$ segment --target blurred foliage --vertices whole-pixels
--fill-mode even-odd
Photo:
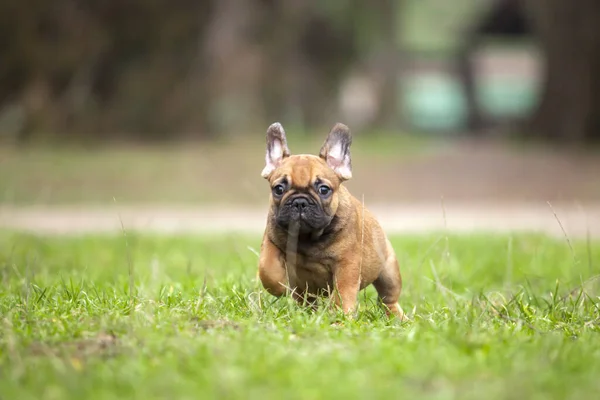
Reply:
[[[432,57],[437,69],[450,76],[457,53],[477,22],[496,4],[528,4],[547,60],[553,78],[544,83],[541,111],[537,113],[538,132],[553,132],[549,137],[597,138],[600,105],[595,96],[588,96],[588,87],[597,87],[597,78],[571,71],[586,71],[597,65],[597,21],[600,9],[594,1],[578,4],[574,12],[559,12],[566,6],[558,0],[548,4],[555,9],[549,13],[542,0],[375,0],[368,3],[357,0],[330,0],[326,2],[298,0],[127,0],[86,1],[82,0],[2,0],[0,8],[0,142],[69,141],[94,139],[145,140],[220,137],[264,129],[267,123],[279,120],[300,130],[323,129],[342,119],[358,131],[397,129],[420,110],[410,110],[412,98],[406,100],[406,84],[414,81],[413,71],[429,73]],[[564,119],[559,112],[565,92],[576,98]],[[573,50],[572,42],[584,44],[574,57],[561,55]],[[426,94],[433,101],[440,90]]]
[[[109,0],[98,2],[78,0],[27,0],[4,0],[0,7],[0,130],[23,141],[39,136],[72,139],[77,135],[90,136],[100,135],[160,137],[173,134],[198,136],[243,129],[246,125],[295,113],[297,122],[319,123],[323,118],[323,111],[334,98],[336,88],[345,71],[357,61],[360,54],[371,52],[379,34],[378,18],[389,2],[379,1],[381,8],[353,0],[322,2],[256,0],[215,0],[203,1],[181,0]]]
[[[352,77],[368,77],[378,104],[366,124],[377,127],[397,113],[394,94],[398,87],[392,80],[397,76],[399,61],[395,56],[404,46],[428,49],[431,43],[445,43],[451,32],[433,26],[431,16],[445,14],[448,27],[468,14],[476,0],[460,0],[450,8],[438,0],[375,1],[367,3],[356,0],[333,0],[326,2],[255,0],[127,0],[107,0],[95,2],[80,0],[3,0],[0,7],[0,136],[17,141],[101,138],[155,138],[208,137],[223,133],[242,132],[273,120],[284,119],[295,125],[312,127],[330,124],[339,114],[340,88]]]
[[[3,61],[0,71],[0,90],[2,103],[17,106],[25,116],[19,133],[25,137],[33,135],[72,132],[103,133],[146,129],[168,122],[168,109],[161,105],[178,82],[177,76],[185,75],[195,51],[202,26],[208,22],[210,7],[209,2],[148,0],[112,1],[92,2],[72,0],[58,0],[50,2],[39,0],[25,2],[7,0],[0,3],[0,36],[3,43],[0,47],[0,57]]]

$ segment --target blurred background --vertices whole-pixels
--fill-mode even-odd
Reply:
[[[376,0],[369,2],[353,0],[308,1],[304,0],[107,0],[95,2],[76,0],[0,0],[0,200],[4,205],[149,203],[182,204],[265,204],[268,188],[259,175],[264,161],[264,136],[267,125],[278,120],[285,126],[292,152],[317,152],[329,128],[338,120],[349,125],[355,138],[353,149],[355,178],[347,184],[368,202],[383,203],[439,202],[440,197],[457,202],[594,202],[600,199],[600,160],[593,144],[600,141],[600,7],[598,0]]]

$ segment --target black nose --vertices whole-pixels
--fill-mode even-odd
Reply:
[[[302,197],[298,197],[300,198],[295,198],[292,203],[292,206],[301,211],[308,207],[309,203],[307,199]]]

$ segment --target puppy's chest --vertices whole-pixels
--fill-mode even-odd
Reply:
[[[287,261],[289,263],[293,264],[298,269],[306,270],[306,271],[314,273],[332,273],[335,261],[332,257],[326,257],[314,254],[308,254],[296,253],[295,255],[291,255]]]
[[[280,250],[286,266],[290,282],[293,286],[306,287],[313,289],[326,288],[332,285],[333,279],[333,275],[339,261],[336,253],[331,247],[331,243],[329,238],[322,238],[317,242],[304,238],[291,242],[287,236],[281,236],[276,238],[273,242]]]
[[[332,285],[333,279],[333,272],[336,265],[336,259],[327,255],[319,254],[307,254],[302,252],[298,252],[293,254],[289,254],[286,258],[286,263],[290,268],[289,274],[294,286],[307,287],[310,289],[323,289]]]

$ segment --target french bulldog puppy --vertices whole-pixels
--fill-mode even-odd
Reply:
[[[265,289],[274,296],[282,296],[289,293],[300,303],[314,304],[317,296],[334,296],[334,302],[346,313],[352,313],[356,308],[359,291],[373,283],[388,315],[404,317],[398,302],[402,286],[402,279],[394,250],[377,220],[348,190],[342,183],[352,177],[350,148],[352,140],[349,128],[339,122],[332,128],[318,155],[291,155],[282,124],[274,123],[267,130],[266,164],[262,172],[262,177],[269,181],[270,189],[270,205],[260,254],[258,275]]]

